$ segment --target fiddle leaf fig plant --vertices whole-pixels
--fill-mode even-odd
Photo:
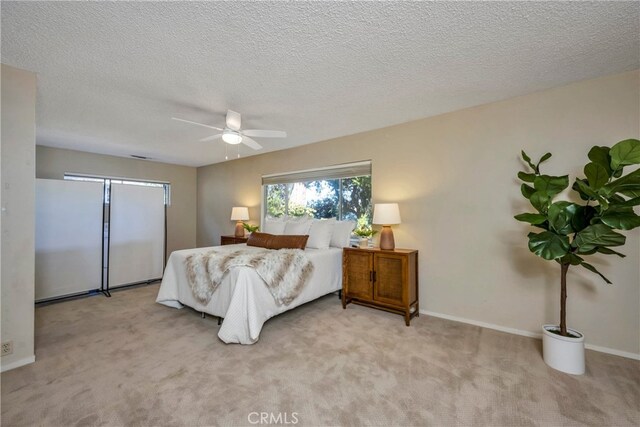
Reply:
[[[608,255],[626,256],[612,248],[624,245],[627,238],[616,230],[629,230],[640,226],[640,216],[634,212],[634,207],[640,205],[640,168],[625,174],[624,167],[640,164],[640,140],[628,139],[619,142],[612,147],[594,146],[588,153],[589,162],[583,167],[585,178],[576,178],[571,188],[576,192],[582,203],[560,200],[555,201],[556,197],[569,186],[569,175],[551,176],[540,173],[540,165],[552,157],[551,153],[545,153],[536,164],[523,150],[522,158],[530,170],[518,172],[517,176],[522,182],[521,193],[530,203],[536,212],[517,214],[515,218],[543,231],[529,233],[528,249],[541,258],[557,262],[561,268],[561,294],[560,335],[568,336],[566,323],[567,273],[571,266],[580,266],[598,275],[608,283],[612,283],[592,265],[585,261],[585,257],[598,253]]]

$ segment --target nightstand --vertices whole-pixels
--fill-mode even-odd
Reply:
[[[408,327],[412,318],[419,316],[418,285],[418,251],[406,249],[384,250],[377,248],[343,248],[343,276],[342,303],[344,309],[350,302],[403,315]]]
[[[248,239],[248,237],[236,237],[233,235],[225,235],[221,236],[221,245],[226,245],[237,244],[246,243]]]

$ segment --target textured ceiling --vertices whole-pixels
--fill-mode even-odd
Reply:
[[[37,144],[123,156],[144,155],[159,161],[196,166],[225,161],[225,143],[197,143],[214,131],[170,120],[174,116],[220,126],[227,108],[243,113],[243,127],[287,130],[287,139],[257,139],[265,148],[256,152],[241,145],[240,154],[244,156],[291,147],[404,122],[585,79],[640,68],[640,2],[500,2],[372,3],[174,2],[168,3],[122,2],[1,2],[2,63],[38,72]],[[228,145],[234,157],[236,148]]]

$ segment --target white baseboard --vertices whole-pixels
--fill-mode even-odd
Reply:
[[[30,364],[35,362],[35,355],[34,355],[19,359],[9,363],[0,363],[1,368],[0,372],[3,372],[11,370],[22,366]]]
[[[541,339],[543,334],[534,332],[511,328],[484,322],[449,315],[425,310],[420,310],[420,313],[426,315],[473,325],[486,328],[508,333],[532,338]],[[623,351],[585,343],[585,348],[596,351],[632,359],[636,360],[640,360],[640,354]]]
[[[614,349],[609,348],[585,343],[585,348],[595,351],[614,355],[632,359],[636,360],[640,360],[640,354],[633,353]]]

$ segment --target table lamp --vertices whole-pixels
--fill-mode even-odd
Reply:
[[[247,207],[232,207],[231,220],[237,221],[235,229],[235,237],[244,237],[244,232],[243,221],[249,220],[249,213]]]
[[[383,204],[375,204],[374,207],[373,224],[382,225],[383,227],[380,237],[380,249],[387,250],[394,250],[395,246],[394,237],[390,225],[399,224],[401,223],[401,219],[398,204],[396,203],[387,203]]]

